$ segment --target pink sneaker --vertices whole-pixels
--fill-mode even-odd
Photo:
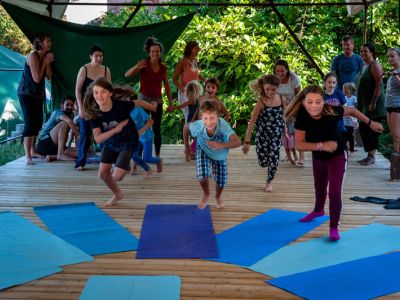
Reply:
[[[304,217],[299,220],[301,222],[309,222],[313,220],[314,218],[322,216],[325,214],[324,210],[320,211],[322,212],[317,212],[313,211]]]
[[[340,239],[340,237],[339,232],[337,228],[330,228],[329,240],[330,239],[332,241],[336,241]]]

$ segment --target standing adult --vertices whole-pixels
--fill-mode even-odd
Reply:
[[[385,102],[382,77],[383,73],[381,64],[375,60],[375,54],[376,54],[374,45],[370,43],[365,43],[361,49],[361,56],[365,64],[364,65],[358,81],[357,90],[357,108],[371,120],[379,122],[385,117]],[[367,157],[359,161],[358,162],[362,165],[369,165],[375,163],[375,153],[378,147],[378,140],[379,134],[371,129],[369,125],[361,123],[359,129],[365,152],[368,153]]]
[[[354,41],[353,36],[347,35],[342,38],[342,45],[343,53],[340,54],[334,57],[331,66],[331,71],[337,76],[338,82],[336,89],[342,90],[343,84],[349,82],[356,82],[359,74],[361,71],[364,63],[361,57],[357,54],[353,52],[354,48]]]
[[[191,81],[196,80],[204,81],[205,80],[200,74],[200,69],[198,65],[197,57],[200,50],[199,45],[197,41],[189,41],[186,45],[184,50],[183,57],[178,63],[173,76],[173,81],[178,89],[178,100],[181,104],[187,101],[185,94],[185,88],[187,84]],[[188,107],[184,107],[182,110],[186,123],[189,112]]]
[[[285,97],[287,106],[291,101],[301,90],[301,83],[298,75],[289,69],[288,61],[282,59],[278,59],[274,65],[273,72],[280,80],[280,84],[277,93]],[[304,151],[299,151],[299,160],[297,160],[295,156],[294,159],[298,165],[304,165]],[[290,121],[290,124],[287,124],[289,131],[291,128],[294,133],[294,123]],[[290,156],[290,151],[286,153],[289,160]],[[289,146],[290,141],[285,141],[284,143]]]
[[[386,102],[387,120],[388,124],[392,137],[394,149],[394,154],[398,157],[400,154],[400,74],[400,48],[390,48],[387,52],[388,61],[393,69],[391,75],[387,81]]]
[[[101,46],[95,44],[91,46],[89,53],[90,62],[84,65],[80,68],[77,76],[75,93],[79,109],[79,125],[80,137],[78,143],[78,157],[75,164],[75,170],[82,171],[86,164],[87,153],[89,149],[91,137],[91,129],[89,121],[84,119],[82,115],[83,100],[88,86],[95,80],[100,77],[105,77],[111,84],[111,73],[108,67],[102,65],[104,57],[104,52]]]
[[[154,122],[152,128],[153,128],[154,138],[155,153],[159,158],[162,141],[161,132],[161,123],[163,111],[162,86],[163,84],[169,103],[169,107],[173,106],[171,89],[168,80],[166,65],[162,63],[161,57],[163,49],[162,44],[152,37],[150,37],[145,40],[144,49],[148,54],[147,58],[138,62],[137,64],[125,72],[125,77],[132,77],[140,72],[140,90],[139,99],[149,103],[153,102],[157,102],[157,108],[155,112],[151,112],[151,116]]]
[[[36,138],[42,126],[43,120],[43,106],[45,98],[45,77],[50,80],[52,76],[51,64],[54,60],[54,54],[50,50],[52,44],[50,36],[48,33],[37,33],[34,38],[33,45],[34,49],[28,56],[17,92],[22,110],[24,119],[23,141],[25,153],[25,160],[27,165],[34,165],[33,157],[39,157],[35,150],[35,144]]]

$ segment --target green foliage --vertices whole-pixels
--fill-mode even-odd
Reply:
[[[8,143],[6,144],[1,144],[0,147],[0,166],[5,164],[18,158],[23,156],[24,154],[24,149],[22,144],[20,143]]]
[[[9,16],[2,6],[0,6],[0,45],[1,45],[12,50],[20,53],[24,55],[28,54],[32,48],[31,44],[11,18]]]

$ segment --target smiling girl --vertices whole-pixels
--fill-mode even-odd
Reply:
[[[124,195],[118,186],[117,181],[121,181],[130,169],[130,162],[133,151],[138,147],[138,132],[135,124],[130,117],[130,113],[136,105],[148,110],[156,111],[156,103],[150,104],[141,100],[132,100],[134,95],[133,91],[122,88],[114,88],[106,78],[98,78],[90,85],[83,102],[83,108],[82,112],[85,119],[89,120],[92,128],[95,141],[103,146],[101,156],[99,171],[99,176],[113,193],[112,197],[104,206],[108,207],[123,199]],[[114,163],[114,171],[110,171]],[[128,101],[116,100],[121,99]]]
[[[329,238],[333,241],[340,239],[338,228],[342,205],[341,195],[342,187],[346,166],[345,145],[345,141],[338,127],[338,122],[342,120],[343,115],[350,115],[358,119],[376,132],[383,132],[382,124],[373,121],[353,107],[340,106],[332,107],[324,102],[324,91],[318,86],[309,86],[302,90],[294,100],[289,105],[285,114],[285,117],[290,120],[295,119],[295,145],[298,150],[308,151],[312,151],[312,158],[314,179],[315,195],[316,198],[314,210],[299,221],[304,222],[310,222],[315,218],[325,215],[324,208],[327,195],[327,188],[329,183],[329,197],[330,229]]]

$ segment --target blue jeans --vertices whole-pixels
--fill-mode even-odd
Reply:
[[[160,158],[158,157],[153,157],[152,154],[152,140],[151,140],[144,142],[140,142],[139,148],[143,148],[142,149],[138,149],[133,153],[132,158],[135,162],[135,163],[141,167],[146,171],[147,171],[151,168],[147,165],[147,163],[156,164],[160,162]],[[140,150],[143,150],[143,157],[140,156]]]
[[[90,131],[91,129],[90,122],[83,119],[83,118],[79,117],[79,126],[80,136],[78,144],[78,157],[75,164],[75,168],[82,167],[86,166],[86,161],[88,150],[89,150],[91,133]]]

